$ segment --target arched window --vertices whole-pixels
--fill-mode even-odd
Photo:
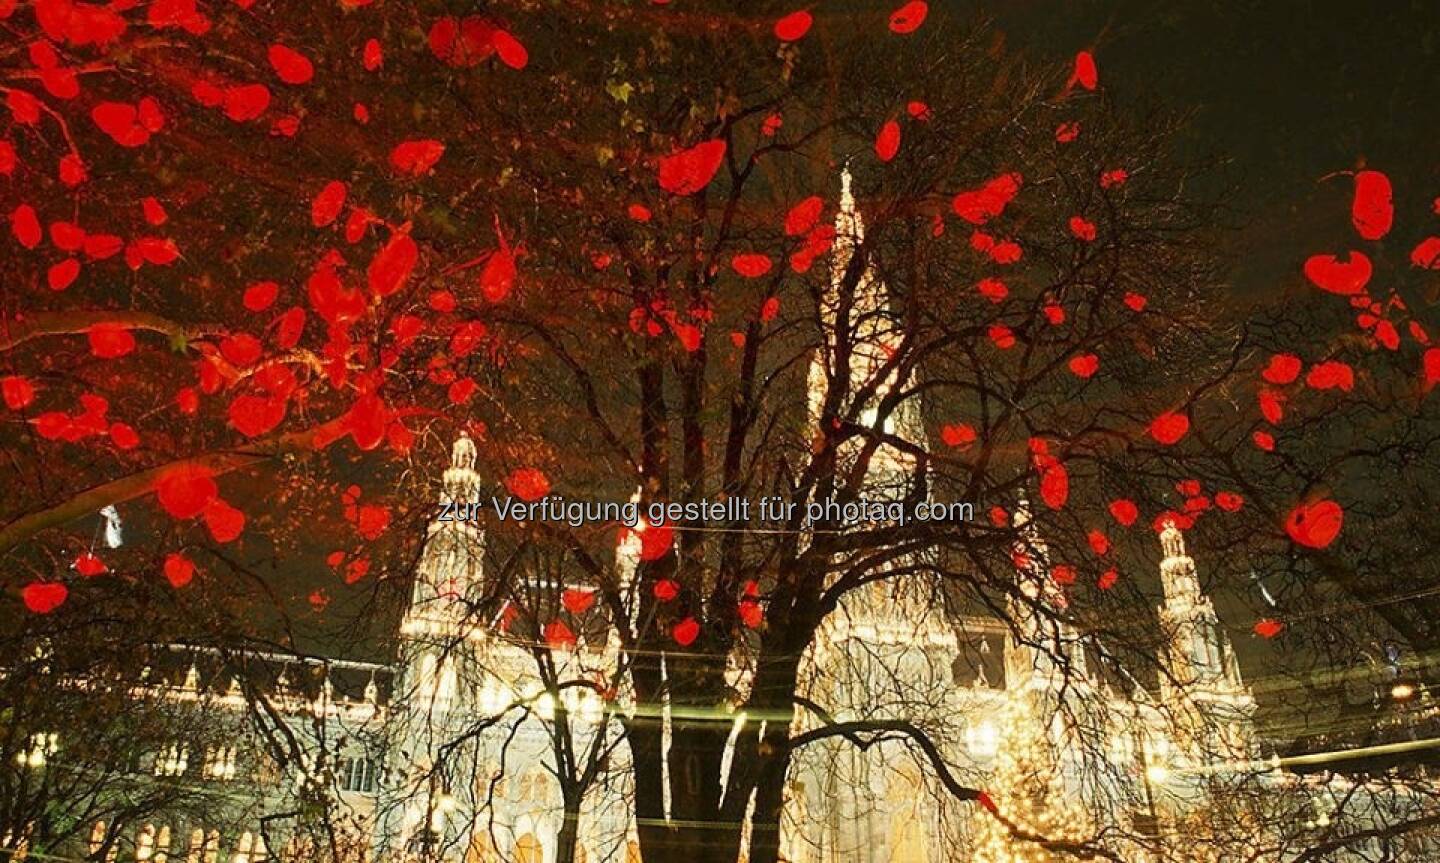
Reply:
[[[497,863],[497,857],[493,842],[487,829],[482,826],[473,832],[465,857],[465,863]]]
[[[200,863],[201,856],[204,843],[204,830],[198,827],[192,830],[186,858],[186,863]]]
[[[93,855],[97,854],[104,845],[106,834],[106,822],[102,821],[96,821],[93,825],[89,841],[89,853]]]
[[[145,823],[137,834],[135,846],[135,860],[139,863],[144,863],[151,860],[154,851],[155,831],[154,825],[150,823]]]
[[[159,830],[155,842],[155,853],[153,859],[155,863],[167,863],[168,853],[171,840],[171,831],[169,825],[162,825]]]
[[[532,833],[525,833],[517,839],[513,856],[516,863],[544,863],[544,850],[540,841]]]
[[[549,779],[548,775],[538,770],[531,770],[522,776],[520,780],[519,795],[520,801],[535,804],[544,804],[549,798]]]
[[[250,831],[245,831],[240,837],[237,843],[236,848],[230,859],[232,863],[250,863],[251,859],[251,851],[253,843],[253,837]]]
[[[220,837],[219,831],[213,829],[206,835],[202,857],[203,863],[217,863],[219,851]]]
[[[923,808],[917,804],[924,798],[924,791],[918,771],[913,765],[906,764],[887,778],[887,794],[890,813],[890,863],[926,863],[930,858],[928,847],[928,832]]]
[[[435,697],[436,703],[443,707],[448,707],[453,701],[458,690],[457,673],[453,662],[448,658],[441,663],[439,677]]]

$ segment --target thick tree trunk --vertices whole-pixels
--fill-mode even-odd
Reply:
[[[668,762],[670,817],[665,818],[661,722],[632,723],[630,739],[634,761],[637,812],[642,855],[645,863],[736,863],[740,855],[746,811],[753,792],[757,804],[751,824],[749,861],[773,863],[779,859],[780,839],[779,825],[790,763],[789,722],[782,718],[768,722],[763,739],[756,739],[754,726],[738,737],[722,799],[719,771],[734,724],[734,717],[715,705],[675,705]],[[790,716],[798,665],[798,658],[771,665],[757,683],[763,698],[748,705],[770,716]]]
[[[717,698],[725,689],[723,665],[712,660],[668,654],[664,685],[655,685],[659,678],[643,666],[652,660],[643,656],[636,661],[637,700],[650,707],[627,724],[634,769],[636,815],[642,855],[646,863],[736,863],[742,827],[739,819],[724,816],[721,805],[721,768],[734,719]],[[670,708],[668,756],[663,749],[667,733],[660,706],[668,699]]]
[[[665,856],[671,841],[670,836],[671,828],[665,816],[662,732],[660,720],[656,718],[633,721],[629,726],[628,737],[631,750],[635,789],[635,806],[638,838],[644,860],[659,862],[672,858]]]
[[[762,736],[743,737],[732,762],[732,777],[727,795],[727,809],[744,811],[753,792],[755,807],[751,819],[749,863],[777,863],[780,849],[780,824],[788,776],[792,761],[789,743],[800,658],[799,654],[791,653],[776,661],[766,664],[758,678],[749,704],[758,714],[768,717]]]
[[[730,721],[684,719],[673,723],[668,765],[670,816],[667,820],[664,807],[665,778],[660,727],[632,727],[631,740],[636,789],[636,811],[642,856],[646,863],[735,863],[738,855],[742,826],[738,821],[722,818],[718,769],[731,727]]]
[[[755,789],[755,808],[752,818],[749,863],[778,863],[781,840],[781,820],[788,774],[791,762],[788,744],[788,727],[768,728],[761,745],[764,760]]]
[[[572,799],[567,795],[563,803],[564,808],[562,824],[556,840],[556,850],[555,859],[556,863],[575,863],[578,843],[580,800],[578,796]]]
[[[735,863],[742,826],[739,821],[722,818],[721,805],[720,769],[733,720],[723,714],[716,716],[708,713],[699,717],[677,717],[672,723],[670,766],[672,805],[672,817],[683,825],[696,852],[689,860],[707,863]]]

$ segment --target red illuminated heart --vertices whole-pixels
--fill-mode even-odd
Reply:
[[[544,629],[544,638],[547,644],[556,648],[562,648],[572,646],[576,643],[576,638],[572,630],[562,621],[556,620],[546,625]]]
[[[672,636],[676,643],[683,647],[687,647],[694,643],[700,632],[700,625],[694,618],[688,617],[675,625],[672,630]]]
[[[195,570],[194,563],[181,554],[177,553],[172,553],[167,556],[163,566],[163,573],[168,582],[176,589],[182,588],[192,580]]]
[[[890,162],[898,152],[901,136],[901,132],[898,122],[892,119],[884,123],[877,134],[874,144],[874,149],[878,158],[883,162]]]
[[[1344,509],[1333,500],[1322,499],[1311,503],[1297,505],[1290,513],[1285,526],[1286,532],[1295,543],[1311,548],[1322,549],[1329,546],[1337,537],[1343,525]]]
[[[92,577],[100,575],[108,571],[106,565],[95,555],[88,553],[84,553],[77,558],[74,564],[75,569],[81,576]]]
[[[774,34],[777,39],[784,42],[794,42],[804,37],[810,29],[813,23],[813,18],[810,12],[801,10],[786,15],[777,20],[773,29]]]
[[[922,25],[928,14],[928,4],[922,0],[912,0],[892,12],[888,21],[889,29],[894,33],[904,35],[914,32]]]
[[[1307,259],[1303,268],[1305,276],[1315,285],[1325,291],[1342,295],[1360,294],[1372,276],[1372,265],[1370,259],[1361,252],[1351,251],[1343,262],[1333,255],[1325,254],[1316,255]]]
[[[640,556],[643,561],[653,561],[661,559],[670,552],[673,545],[673,529],[668,525],[649,525],[644,530],[639,532],[642,546]]]
[[[12,375],[0,379],[0,392],[7,407],[17,411],[31,404],[35,396],[35,389],[28,379],[22,376]]]
[[[757,278],[769,272],[773,264],[768,255],[757,253],[742,253],[734,256],[731,261],[732,268],[740,275],[746,278]]]
[[[238,538],[243,531],[246,519],[243,512],[217,497],[208,503],[204,511],[204,520],[214,540],[219,543],[228,543]]]
[[[807,233],[815,226],[823,210],[823,200],[818,196],[811,196],[804,199],[792,207],[787,213],[784,223],[785,232],[787,236],[799,236]]]
[[[68,589],[63,583],[55,582],[33,582],[22,588],[22,598],[27,608],[31,611],[38,614],[47,614],[53,611],[66,601],[68,594]]]
[[[1154,419],[1149,428],[1149,432],[1152,438],[1163,445],[1173,445],[1183,438],[1187,434],[1190,427],[1190,420],[1184,413],[1168,412]]]
[[[1254,625],[1253,630],[1255,634],[1263,638],[1271,639],[1279,635],[1285,628],[1283,623],[1275,619],[1267,618],[1259,621]]]
[[[1303,365],[1300,358],[1292,354],[1278,354],[1272,356],[1262,374],[1262,378],[1267,382],[1278,385],[1283,385],[1291,383],[1298,377]]]
[[[1132,525],[1138,517],[1138,508],[1134,502],[1128,499],[1116,499],[1109,504],[1109,511],[1112,517],[1120,524],[1127,527]]]
[[[658,179],[660,187],[670,193],[683,196],[696,193],[707,186],[717,171],[726,152],[726,142],[722,139],[713,139],[673,153],[660,159],[658,167]]]
[[[506,486],[513,495],[524,501],[531,502],[539,500],[549,494],[550,484],[547,477],[541,470],[531,467],[524,467],[513,470],[506,479]]]
[[[595,591],[583,589],[567,589],[562,594],[561,601],[564,608],[572,615],[578,615],[582,614],[591,608],[595,601]]]
[[[209,503],[219,492],[210,469],[196,465],[182,465],[165,471],[157,481],[155,488],[159,504],[173,517],[179,519],[193,518],[201,514]]]
[[[1352,222],[1360,236],[1368,240],[1378,240],[1388,233],[1393,223],[1393,208],[1391,183],[1386,175],[1378,171],[1367,170],[1356,173],[1354,180],[1354,195],[1352,205]]]

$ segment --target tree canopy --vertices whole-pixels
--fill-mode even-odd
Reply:
[[[645,860],[736,860],[746,819],[749,860],[777,860],[785,782],[796,748],[823,739],[904,735],[956,799],[994,806],[982,789],[951,776],[922,725],[874,714],[838,719],[814,699],[804,661],[824,626],[856,603],[880,601],[996,618],[1021,641],[1028,616],[1084,631],[1124,673],[1153,682],[1168,633],[1153,619],[1155,531],[1175,523],[1214,559],[1213,585],[1256,638],[1308,656],[1353,657],[1379,625],[1421,657],[1433,647],[1436,605],[1428,591],[1399,601],[1409,572],[1430,574],[1436,423],[1430,394],[1440,371],[1425,315],[1440,236],[1386,243],[1393,227],[1434,217],[1396,204],[1386,174],[1360,164],[1325,181],[1351,186],[1353,233],[1330,248],[1296,250],[1294,284],[1277,303],[1241,303],[1227,285],[1223,183],[1173,146],[1180,116],[1109,98],[1098,45],[1041,58],[1014,53],[990,26],[937,5],[803,7],[703,2],[462,3],[0,0],[0,26],[12,36],[0,82],[0,210],[8,213],[0,340],[4,587],[29,632],[59,626],[81,595],[117,580],[170,615],[213,601],[236,615],[195,616],[191,633],[283,642],[299,628],[351,634],[410,590],[449,445],[462,430],[477,441],[479,474],[502,496],[683,504],[769,498],[794,505],[784,518],[694,517],[646,527],[505,520],[488,524],[484,617],[498,608],[544,669],[553,652],[616,637],[623,661],[578,672],[592,689],[691,712],[673,727],[642,711],[622,721]],[[972,522],[851,522],[811,504],[865,500],[972,502]],[[96,514],[111,505],[138,528],[114,551],[95,543]],[[731,742],[735,711],[771,718],[762,731]],[[287,561],[325,561],[319,581],[282,573]],[[554,665],[546,686],[573,686],[573,667]]]

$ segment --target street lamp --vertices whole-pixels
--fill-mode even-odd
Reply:
[[[1402,703],[1408,701],[1414,697],[1416,693],[1416,688],[1412,683],[1404,681],[1399,681],[1392,685],[1390,693],[1392,700]]]

